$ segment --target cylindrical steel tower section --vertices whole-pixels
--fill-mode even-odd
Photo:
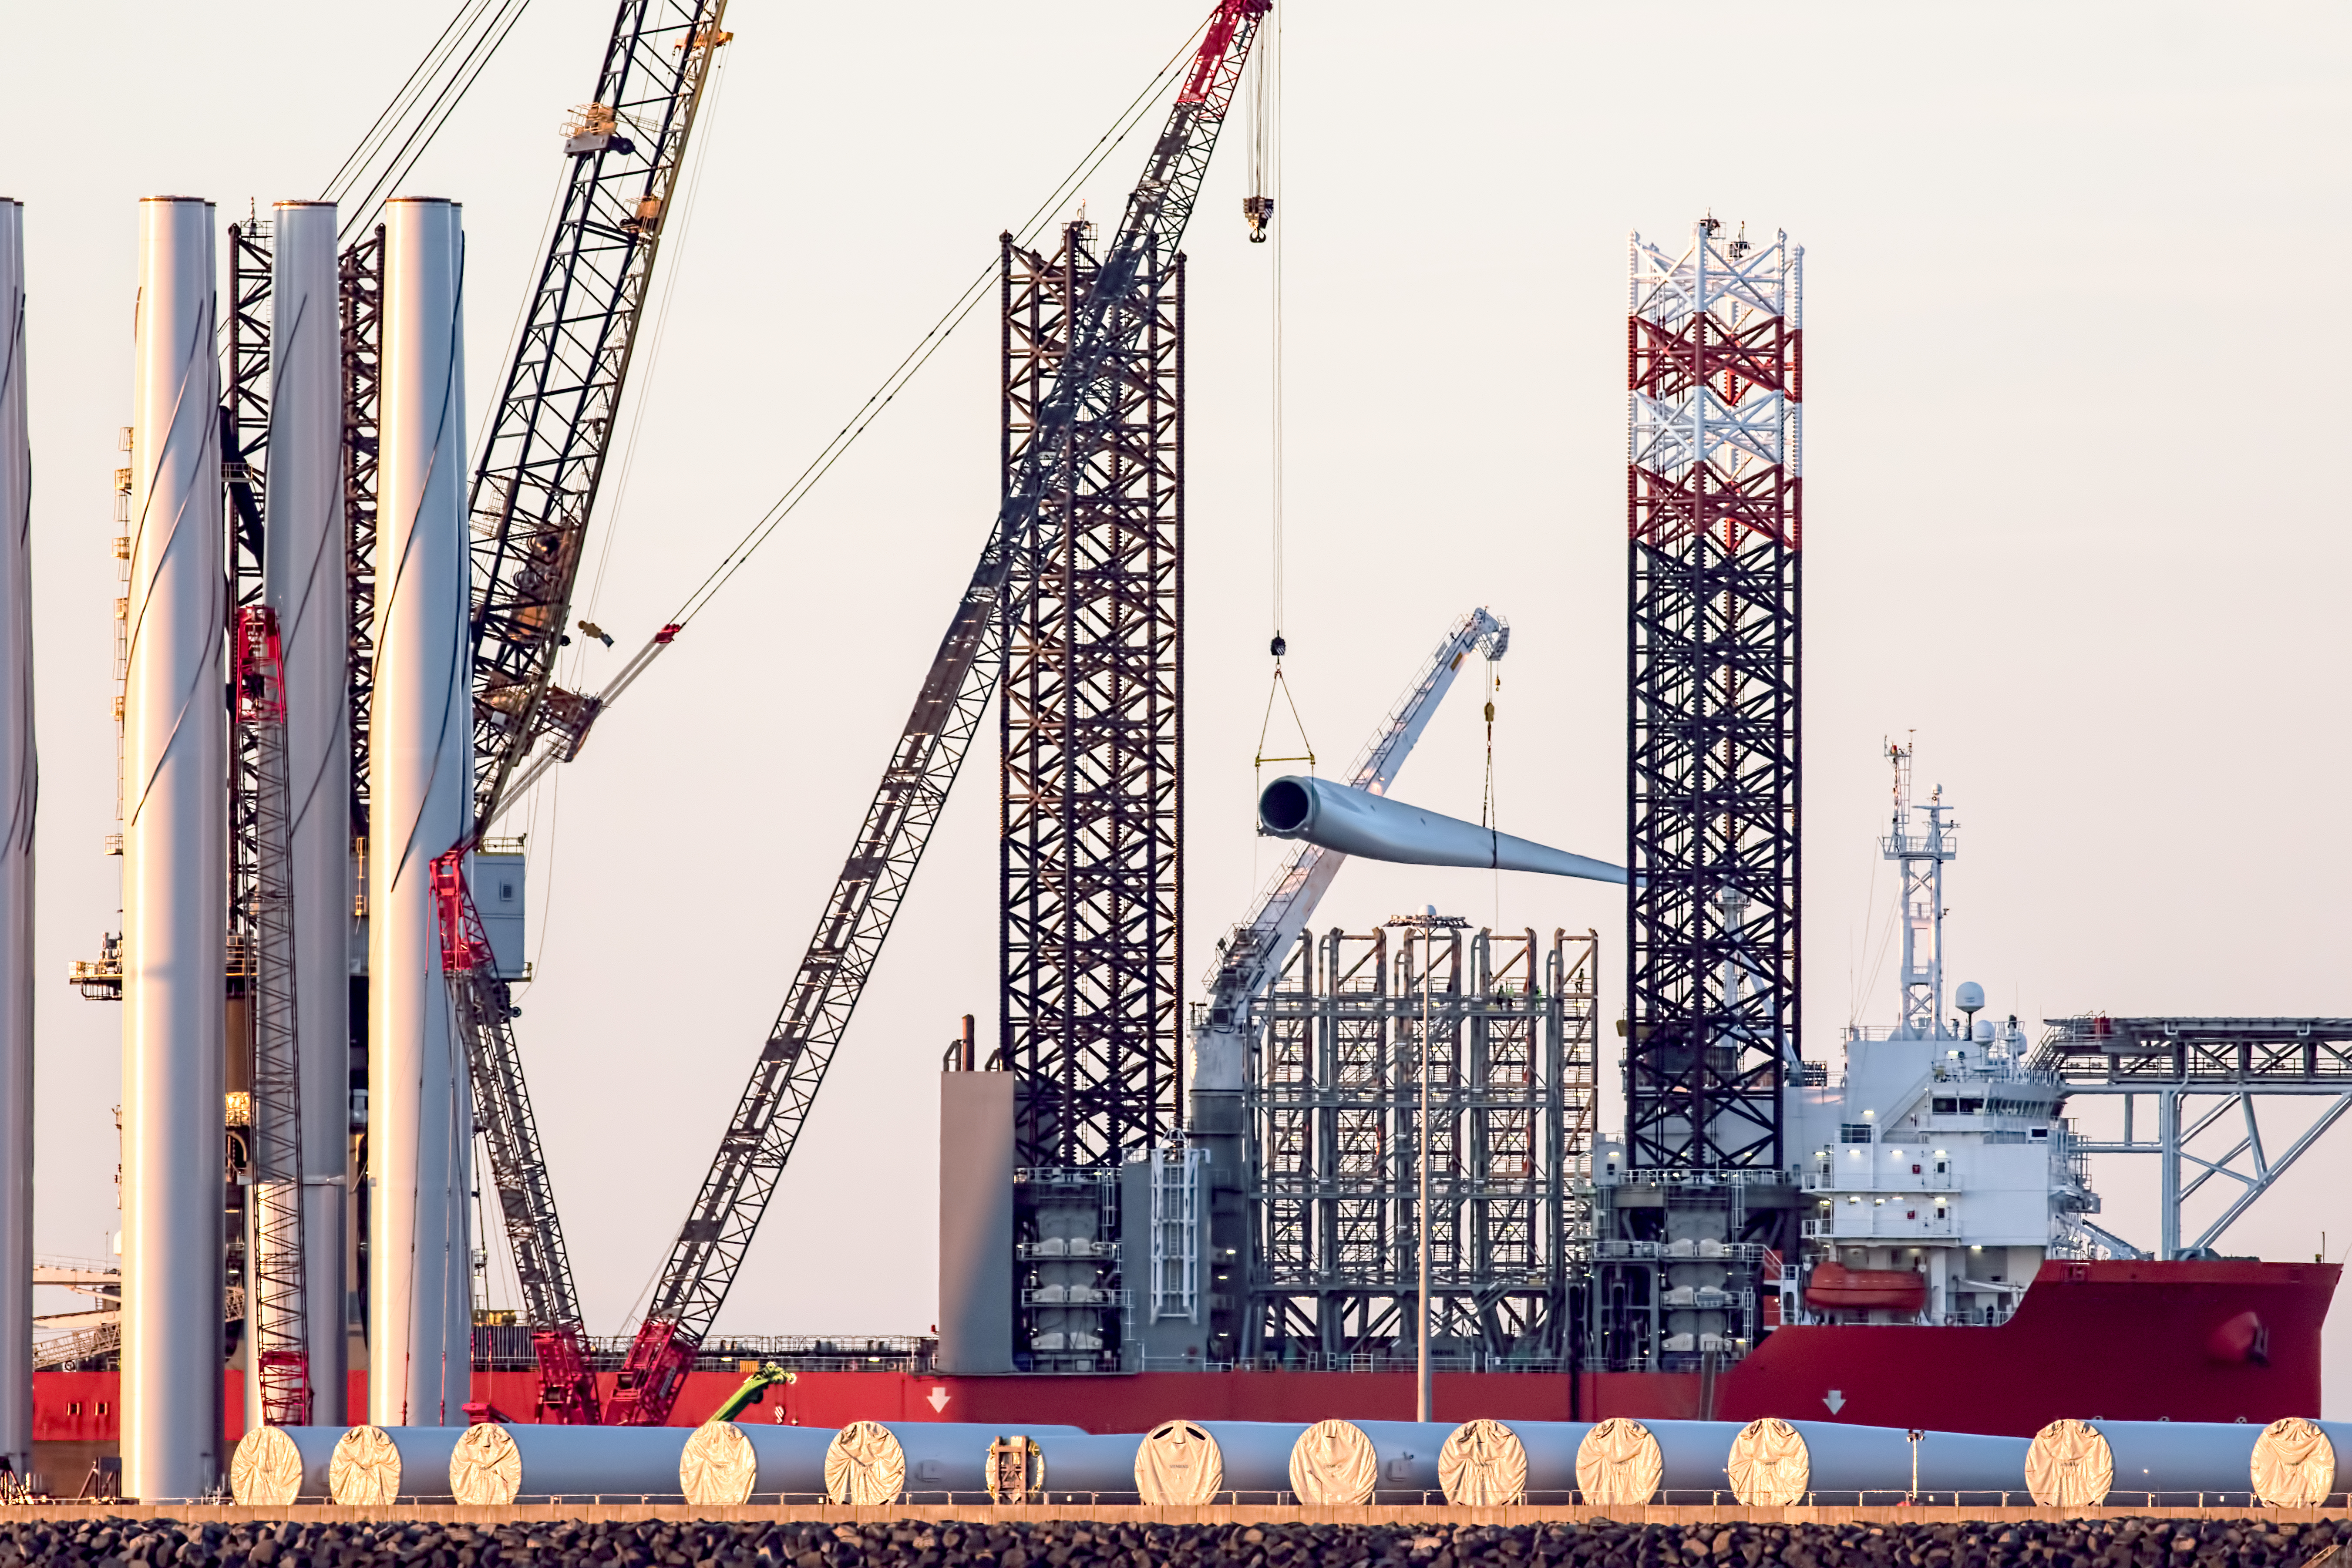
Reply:
[[[0,198],[0,1458],[21,1478],[31,1460],[31,1281],[33,1262],[34,908],[34,822],[37,790],[28,542],[30,470],[27,413],[22,205]]]
[[[472,1131],[467,1062],[454,1036],[431,883],[431,861],[470,836],[471,720],[466,634],[469,578],[466,535],[460,207],[446,200],[403,197],[386,204],[375,616],[376,668],[371,712],[369,886],[370,1418],[380,1426],[463,1426],[470,1368],[468,1180]]]
[[[331,203],[284,202],[274,207],[273,311],[265,570],[265,600],[277,613],[281,643],[290,818],[293,942],[301,1106],[305,1337],[314,1422],[339,1427],[347,1420],[344,1258],[349,1140],[349,977],[352,890],[347,777],[351,742],[346,685],[347,628],[336,206]]]
[[[151,197],[141,203],[138,307],[135,321],[129,601],[123,741],[123,958],[121,1451],[123,1493],[149,1500],[200,1497],[220,1479],[223,1299],[224,1040],[227,769],[223,658],[226,620],[213,205],[198,198]]]

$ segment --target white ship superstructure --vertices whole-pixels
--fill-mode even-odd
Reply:
[[[1893,816],[1882,852],[1901,868],[1902,1021],[1889,1028],[1848,1027],[1840,1082],[1790,1087],[1787,1103],[1788,1147],[1805,1192],[1801,1266],[1785,1270],[1781,1304],[1784,1321],[1996,1324],[2009,1316],[2042,1262],[2097,1202],[2088,1188],[2087,1156],[2074,1151],[2063,1083],[2027,1069],[2028,1043],[2016,1017],[1986,1018],[1981,987],[1964,982],[1954,994],[1956,1018],[1943,1013],[1943,867],[1957,855],[1957,833],[1938,789],[1924,805],[1910,799],[1910,747],[1889,748],[1896,770]]]

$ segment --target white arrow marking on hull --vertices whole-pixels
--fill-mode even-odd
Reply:
[[[943,1413],[951,1397],[943,1387],[935,1386],[927,1396],[927,1402],[937,1415]]]
[[[1841,1411],[1845,1401],[1841,1390],[1832,1389],[1822,1401],[1833,1415]]]

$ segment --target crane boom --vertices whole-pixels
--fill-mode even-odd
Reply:
[[[726,0],[620,0],[593,100],[566,126],[567,186],[473,482],[470,501],[476,596],[470,619],[478,826],[495,821],[517,766],[542,734],[558,735],[553,751],[575,750],[596,703],[550,684],[563,638],[584,537],[607,457],[660,240],[716,52],[731,37],[721,26]],[[434,863],[443,912],[444,966],[473,1085],[476,1121],[483,1135],[540,1365],[541,1422],[594,1425],[599,1414],[576,1291],[514,1035],[508,983],[488,962],[462,867],[472,842],[454,847]]]
[[[1246,1033],[1249,1009],[1271,986],[1284,959],[1307,925],[1347,856],[1312,844],[1302,844],[1261,894],[1251,914],[1236,926],[1221,945],[1218,963],[1209,978],[1209,997],[1202,1030]],[[1463,617],[1426,660],[1363,747],[1345,782],[1376,795],[1385,794],[1473,650],[1491,661],[1500,659],[1507,649],[1510,629],[1502,617],[1481,606]]]
[[[1076,432],[1088,420],[1109,417],[1118,398],[1115,372],[1141,332],[1132,286],[1148,263],[1173,260],[1252,43],[1271,0],[1221,0],[1087,299],[1071,315],[1069,347],[1036,416],[1036,432],[940,644],[806,952],[667,1261],[605,1410],[609,1423],[664,1424],[697,1349],[715,1322],[856,1005],[1003,668],[1004,593],[1013,543],[1031,529],[1045,498],[1066,490],[1083,455]]]
[[[726,0],[622,0],[600,70],[595,98],[567,126],[568,185],[470,491],[476,597],[471,619],[477,823],[491,822],[516,767],[543,734],[565,735],[582,726],[583,699],[550,685],[564,635],[585,531],[596,499],[660,241],[715,53],[731,36],[720,27]]]
[[[1210,1243],[1218,1257],[1235,1256],[1248,1244],[1244,1152],[1252,1017],[1348,857],[1318,846],[1301,844],[1261,893],[1248,915],[1220,942],[1217,964],[1207,978],[1208,1000],[1194,1011],[1188,1134],[1193,1145],[1207,1152],[1214,1172],[1210,1198]],[[1473,651],[1498,660],[1508,647],[1509,628],[1502,618],[1483,606],[1462,617],[1419,668],[1412,680],[1373,731],[1346,775],[1348,784],[1384,795]],[[1239,1342],[1239,1313],[1231,1296],[1220,1296],[1210,1310],[1210,1342]]]

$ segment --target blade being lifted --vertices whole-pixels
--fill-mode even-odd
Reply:
[[[1528,871],[1623,884],[1628,879],[1624,868],[1329,781],[1293,775],[1277,779],[1262,793],[1259,805],[1260,829],[1273,837],[1299,839],[1344,854],[1402,864]]]

